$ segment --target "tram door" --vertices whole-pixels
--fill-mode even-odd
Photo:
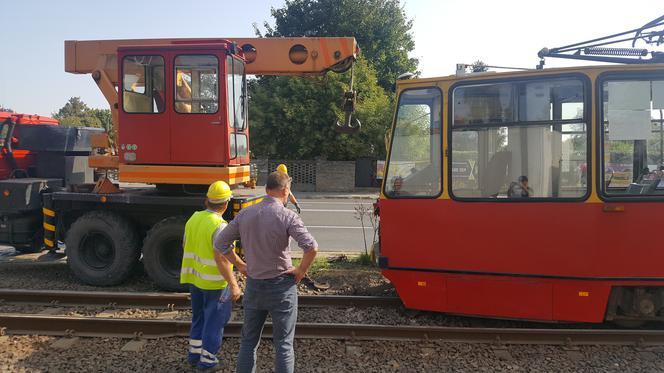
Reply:
[[[619,73],[602,74],[597,82],[602,109],[598,116],[598,126],[600,130],[600,156],[598,160],[598,183],[600,196],[605,202],[601,217],[602,232],[598,232],[599,244],[612,258],[606,265],[610,276],[624,276],[638,273],[640,277],[658,277],[661,273],[661,262],[664,256],[655,238],[661,229],[661,211],[664,198],[664,76],[661,72]]]

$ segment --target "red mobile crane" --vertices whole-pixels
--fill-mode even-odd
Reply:
[[[64,242],[69,266],[77,277],[85,283],[102,286],[114,285],[124,281],[141,256],[148,275],[162,288],[178,290],[182,251],[181,242],[186,218],[202,206],[204,186],[216,180],[224,180],[232,186],[250,182],[249,138],[247,112],[246,75],[321,75],[328,71],[341,72],[351,69],[359,50],[354,38],[302,38],[167,39],[65,41],[65,71],[91,75],[109,103],[112,113],[115,144],[111,144],[108,134],[81,129],[66,143],[77,150],[87,146],[85,172],[115,170],[120,182],[154,184],[146,187],[123,187],[104,176],[94,183],[69,177],[74,167],[65,168],[57,175],[36,174],[34,178],[22,182],[19,190],[8,194],[18,196],[30,189],[35,195],[28,207],[6,198],[6,211],[0,208],[0,216],[6,221],[17,221],[17,216],[43,214],[43,230],[30,226],[25,235],[42,235],[45,248],[56,251],[59,242]],[[359,122],[352,123],[355,99],[352,87],[344,96],[345,123],[336,125],[340,132],[353,132],[359,128]],[[225,218],[230,219],[242,208],[257,202],[261,198],[237,193]],[[11,228],[0,226],[0,236],[6,244],[15,241]],[[7,191],[14,180],[0,181],[0,188]],[[34,147],[38,155],[50,159],[42,148]]]

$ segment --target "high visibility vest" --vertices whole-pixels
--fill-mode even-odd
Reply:
[[[207,290],[217,290],[226,288],[227,282],[220,273],[214,259],[212,236],[221,223],[226,223],[219,214],[205,210],[196,212],[192,216],[187,222],[185,228],[185,242],[180,279],[180,283],[185,284],[191,284],[200,289]]]

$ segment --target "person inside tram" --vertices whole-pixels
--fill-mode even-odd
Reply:
[[[533,190],[528,185],[528,180],[527,176],[523,175],[518,177],[517,182],[512,182],[509,187],[506,195],[510,198],[530,198],[533,194]]]
[[[398,196],[402,195],[403,179],[401,176],[398,176],[393,179],[393,189],[391,194],[394,196]]]

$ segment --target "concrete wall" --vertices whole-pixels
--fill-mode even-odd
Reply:
[[[256,164],[258,168],[258,185],[264,185],[268,174],[276,169],[276,165],[282,163],[286,164],[289,170],[289,174],[293,179],[292,190],[297,191],[338,192],[350,192],[355,190],[355,161],[332,161],[320,160],[296,161],[265,159],[253,159],[251,162]]]
[[[326,161],[318,160],[316,166],[316,192],[350,192],[355,190],[355,161]]]

